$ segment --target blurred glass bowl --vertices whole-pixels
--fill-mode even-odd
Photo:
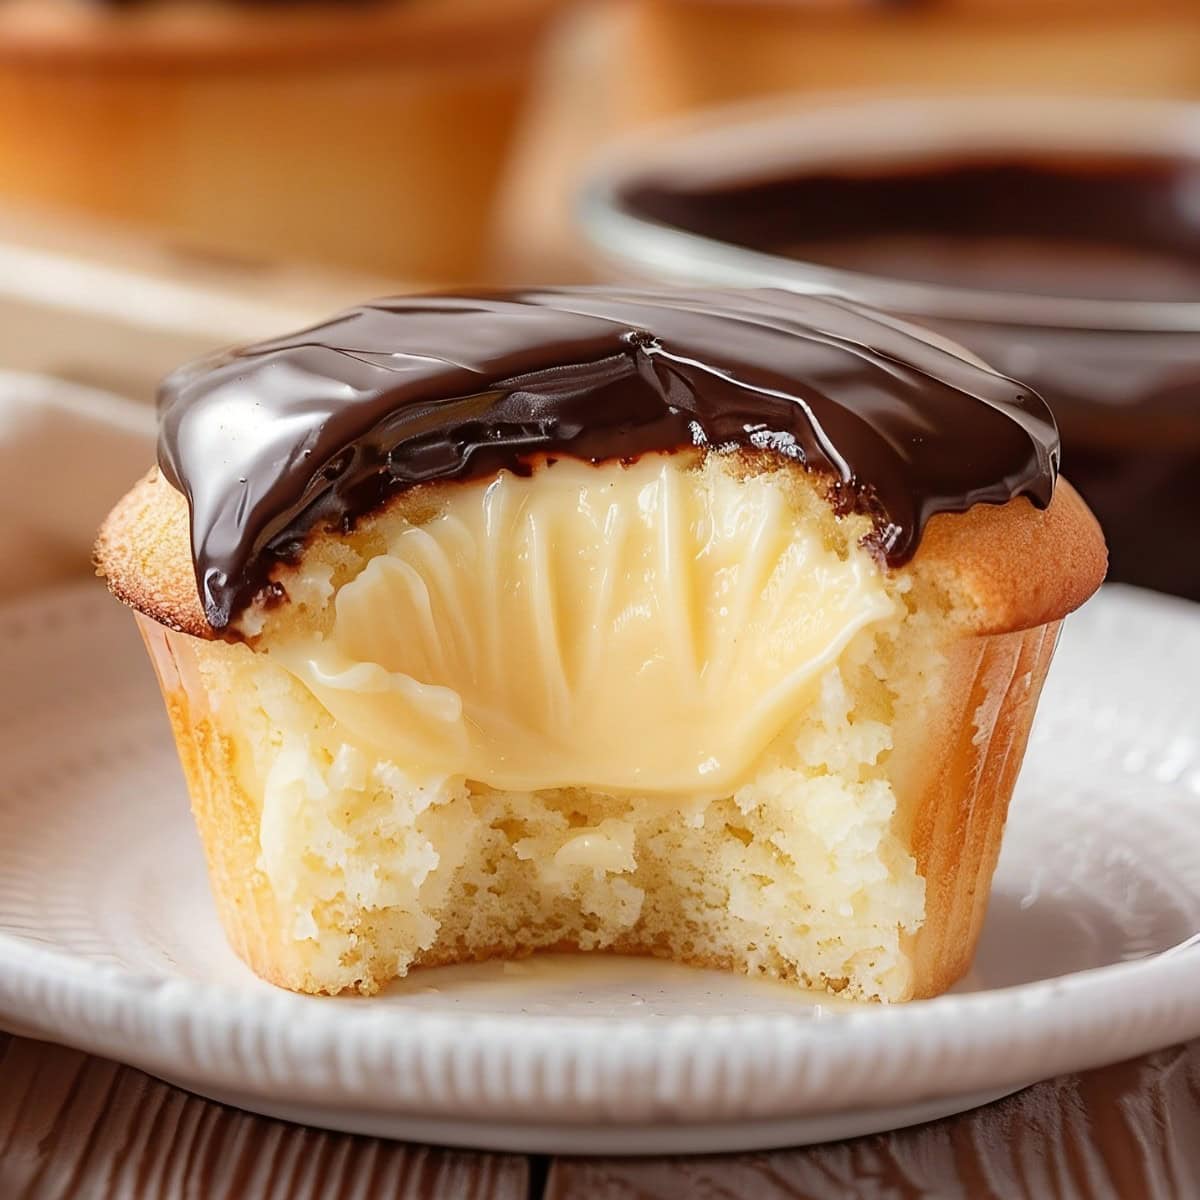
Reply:
[[[1109,536],[1113,578],[1200,599],[1200,276],[1200,106],[1181,102],[1079,98],[949,97],[834,97],[784,108],[778,102],[707,113],[613,147],[596,163],[578,199],[577,218],[608,273],[628,278],[839,293],[915,319],[960,341],[1002,371],[1035,386],[1051,403],[1063,432],[1065,472],[1089,500]],[[1057,163],[1080,171],[1077,189],[1039,232],[1030,207],[1048,203],[1046,188],[1024,176],[1004,197],[986,191],[989,164],[1054,169]],[[916,241],[897,237],[897,196],[936,208]],[[1136,212],[1137,189],[1115,190],[1102,182],[1145,167],[1154,175],[1151,212]],[[963,170],[973,178],[958,209],[937,190],[938,175]],[[889,181],[917,178],[921,186],[896,192]],[[773,181],[787,181],[765,208]],[[1149,245],[1136,245],[1142,226]]]

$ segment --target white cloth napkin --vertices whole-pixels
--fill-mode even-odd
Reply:
[[[154,462],[154,414],[148,407],[90,388],[36,375],[0,371],[0,599],[91,571],[91,550],[97,528],[111,506]]]

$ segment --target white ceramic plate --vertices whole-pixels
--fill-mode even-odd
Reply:
[[[96,585],[48,594],[0,613],[0,1024],[126,1061],[196,1091],[254,1110],[331,1127],[430,1141],[527,1151],[621,1153],[748,1149],[864,1133],[956,1111],[1049,1075],[1115,1060],[1200,1034],[1200,617],[1200,608],[1127,589],[1108,589],[1068,624],[1018,790],[976,968],[951,996],[891,1008],[829,1004],[780,986],[635,959],[577,958],[420,971],[382,997],[321,999],[282,993],[255,979],[227,949],[217,925],[166,724],[130,620]]]

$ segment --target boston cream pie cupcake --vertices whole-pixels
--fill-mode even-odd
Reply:
[[[535,55],[558,0],[132,0],[126,3],[79,0],[0,0],[0,196],[140,223],[174,235],[186,247],[253,258],[298,258],[380,274],[445,281],[478,277],[488,255],[493,202],[525,101]]]
[[[321,326],[179,370],[162,388],[159,466],[122,500],[101,530],[97,560],[114,593],[134,609],[162,683],[222,917],[234,948],[267,980],[304,992],[373,991],[414,966],[559,948],[654,954],[892,1002],[941,992],[966,971],[980,929],[1011,793],[1061,620],[1099,586],[1106,558],[1098,526],[1058,471],[1058,433],[1040,398],[934,336],[840,300],[772,292],[578,290],[389,299],[349,311]]]

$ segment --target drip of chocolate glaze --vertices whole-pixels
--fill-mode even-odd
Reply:
[[[166,379],[160,394],[159,464],[166,478],[188,498],[197,586],[209,624],[221,630],[267,585],[276,562],[296,560],[309,533],[318,528],[348,529],[401,490],[433,481],[478,479],[506,470],[525,474],[541,457],[566,455],[597,464],[692,447],[757,449],[825,474],[839,509],[868,512],[874,521],[873,545],[894,566],[910,558],[931,515],[1024,496],[1043,508],[1050,500],[1058,466],[1058,435],[1052,416],[1037,394],[905,324],[842,300],[764,290],[697,291],[565,289],[386,299],[354,308],[317,327],[182,368]]]

